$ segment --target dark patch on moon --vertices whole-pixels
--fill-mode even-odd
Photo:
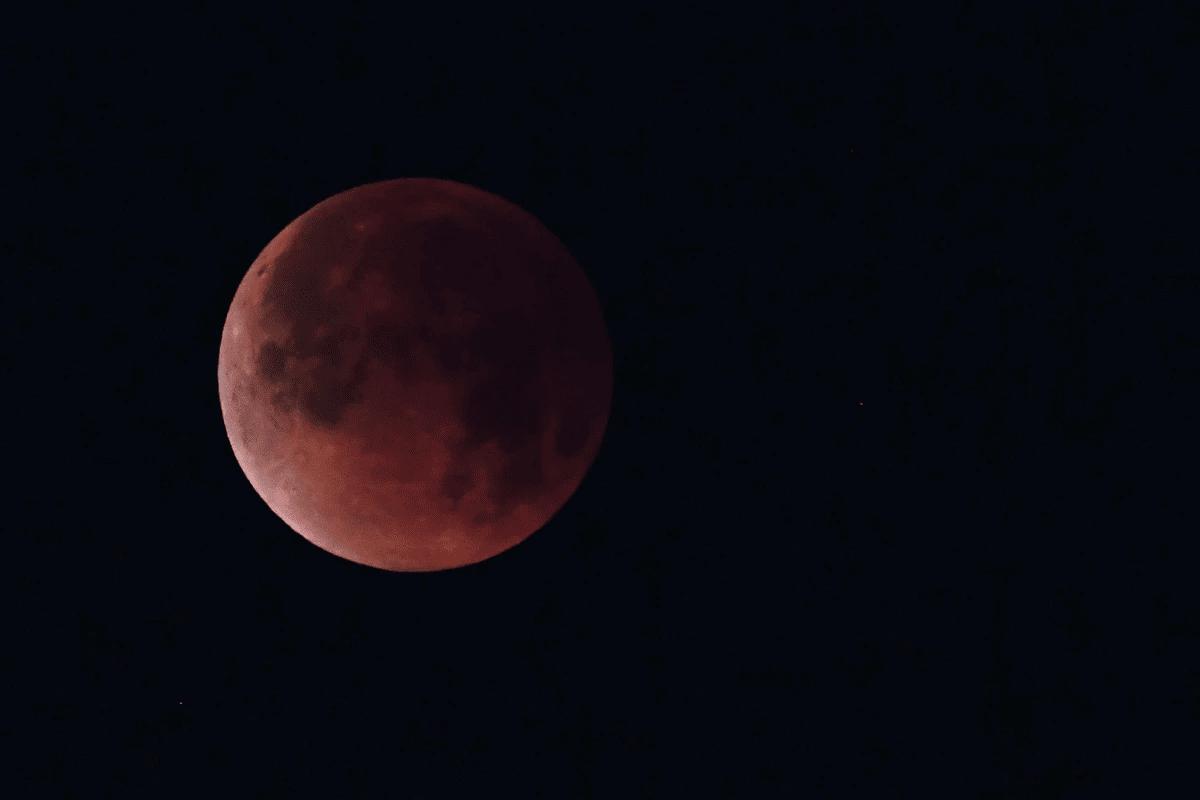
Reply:
[[[356,341],[359,335],[359,330],[355,326],[346,324],[341,326],[333,333],[326,334],[315,339],[313,343],[315,355],[336,367],[341,364],[344,352]]]
[[[452,376],[456,376],[468,371],[473,367],[473,359],[461,336],[447,336],[431,341],[431,348],[440,368],[446,373]]]
[[[520,450],[539,438],[545,416],[546,401],[532,377],[498,370],[492,372],[469,390],[464,398],[460,411],[461,419],[468,433],[468,443],[474,446],[491,441],[508,453]]]
[[[301,393],[301,410],[316,424],[330,428],[340,421],[347,407],[362,400],[363,396],[361,388],[367,374],[369,358],[364,352],[347,377],[333,360],[321,360],[310,370]]]
[[[439,488],[440,493],[451,501],[452,507],[457,508],[458,503],[474,485],[475,481],[470,474],[459,470],[452,470],[443,476]]]
[[[421,338],[420,329],[393,323],[382,323],[370,327],[366,337],[364,351],[368,357],[390,368],[400,380],[410,380],[416,377],[419,371],[417,356],[418,346]]]
[[[257,367],[259,375],[269,382],[278,384],[285,376],[287,354],[278,342],[267,340],[259,350]]]
[[[325,383],[313,387],[306,391],[302,398],[302,410],[313,422],[328,427],[333,427],[339,421],[346,406],[353,402],[353,395],[349,388],[335,383]]]

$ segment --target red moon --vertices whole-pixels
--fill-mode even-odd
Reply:
[[[608,418],[612,393],[612,354],[599,303],[583,271],[560,241],[531,215],[500,197],[463,184],[435,179],[400,179],[359,186],[321,202],[285,227],[261,252],[239,285],[225,321],[218,359],[218,387],[223,418],[235,456],[255,490],[281,519],[316,546],[352,561],[397,572],[441,570],[479,562],[514,546],[544,525],[575,492],[598,451]]]

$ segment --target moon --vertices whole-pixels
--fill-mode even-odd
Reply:
[[[504,198],[446,179],[405,178],[359,186],[324,200],[284,227],[257,256],[235,292],[222,332],[218,361],[218,389],[223,419],[236,459],[256,492],[288,526],[330,554],[394,572],[443,570],[483,561],[516,545],[546,524],[577,489],[599,450],[612,398],[612,353],[599,301],[583,270],[559,240],[534,217]]]

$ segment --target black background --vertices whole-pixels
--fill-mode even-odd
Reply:
[[[1182,56],[1196,29],[1135,5],[1039,5],[1039,12],[776,12],[448,11],[438,17],[348,5],[260,18],[191,9],[132,13],[67,9],[11,27],[15,231],[7,271],[15,391],[12,584],[22,592],[10,631],[23,717],[11,717],[24,796],[639,797],[1014,797],[1190,796],[1197,706],[1196,471],[1199,279],[1193,231],[1196,148]],[[449,177],[505,196],[540,217],[576,254],[601,298],[615,351],[615,399],[605,443],[585,483],[556,519],[521,546],[485,563],[443,574],[391,574],[337,560],[290,532],[255,495],[232,456],[217,404],[216,357],[223,317],[242,273],[277,230],[324,197],[362,183],[403,176]]]

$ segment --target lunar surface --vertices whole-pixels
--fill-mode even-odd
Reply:
[[[361,186],[324,200],[288,225],[264,249],[241,281],[227,315],[219,351],[218,382],[222,413],[233,451],[254,489],[285,523],[320,548],[355,562],[397,571],[436,571],[481,561],[512,547],[546,524],[576,490],[597,453],[607,421],[612,393],[612,357],[599,303],[582,269],[556,237],[529,214],[500,197],[452,181],[402,179]]]

